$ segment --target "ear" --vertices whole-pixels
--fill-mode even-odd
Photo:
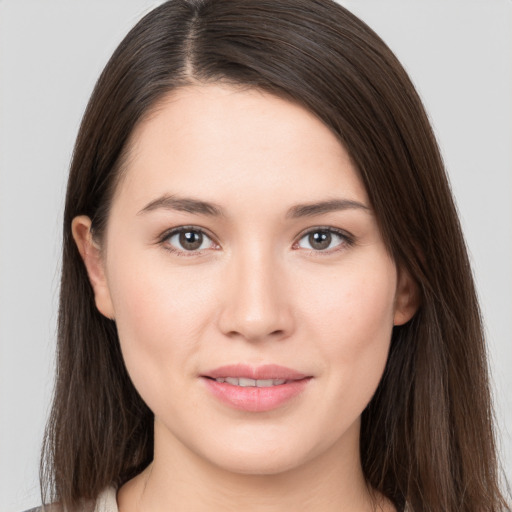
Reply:
[[[87,271],[94,292],[96,307],[105,317],[111,319],[115,318],[114,310],[106,277],[104,263],[99,245],[94,241],[91,229],[91,221],[89,217],[85,216],[76,216],[72,222],[72,234]]]
[[[396,326],[405,324],[414,316],[420,305],[420,295],[418,286],[414,279],[410,275],[408,271],[403,268],[398,268],[397,273],[397,286],[395,300],[394,325]]]

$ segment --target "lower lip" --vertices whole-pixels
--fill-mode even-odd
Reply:
[[[220,401],[237,409],[250,412],[262,412],[276,409],[302,393],[311,379],[311,377],[283,384],[269,387],[244,387],[228,384],[230,383],[221,383],[209,378],[203,378],[207,387]]]

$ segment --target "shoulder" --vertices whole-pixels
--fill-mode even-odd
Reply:
[[[60,506],[54,505],[48,505],[44,507],[42,506],[41,506],[33,508],[23,511],[24,512],[62,512],[62,508]]]
[[[63,510],[61,506],[57,504],[50,504],[52,505],[40,506],[36,507],[23,511],[24,512],[63,512]]]
[[[36,507],[23,511],[24,512],[63,512],[61,507],[57,505],[53,504],[54,505],[48,505],[44,507],[42,506]]]
[[[93,502],[88,502],[74,511],[64,511],[60,505],[54,504],[32,508],[22,512],[119,512],[116,499],[117,491],[116,487],[110,486],[103,490]]]

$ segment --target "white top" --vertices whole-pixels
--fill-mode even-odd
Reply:
[[[117,490],[114,486],[110,486],[103,490],[99,495],[96,501],[94,512],[119,512],[116,496],[117,494]]]

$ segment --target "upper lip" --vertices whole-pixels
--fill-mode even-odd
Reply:
[[[202,376],[216,379],[221,378],[233,377],[234,378],[247,378],[255,380],[275,379],[298,380],[308,377],[309,376],[292,369],[283,366],[271,364],[255,367],[245,364],[235,364],[233,365],[225,365],[209,371]]]

